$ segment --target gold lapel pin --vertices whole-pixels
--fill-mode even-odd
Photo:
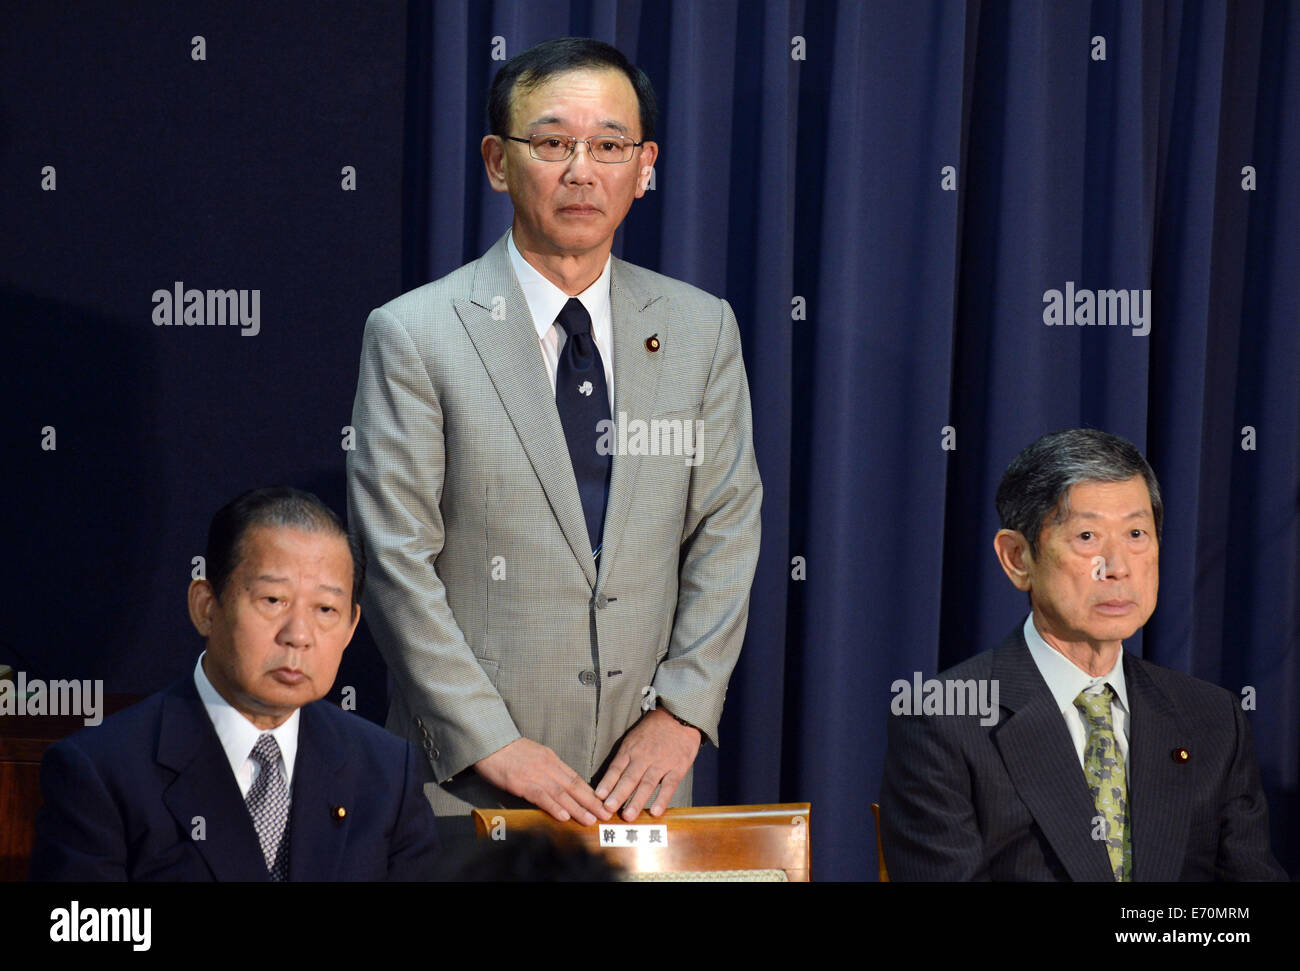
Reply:
[[[645,344],[647,350],[652,353],[657,352],[660,348],[661,344],[657,334],[657,332],[646,339]]]
[[[1174,761],[1181,764],[1186,763],[1190,760],[1190,754],[1188,750],[1184,748],[1177,748],[1171,753]]]
[[[341,806],[335,806],[331,808],[331,816],[335,819],[340,821],[345,819],[347,815],[346,807]]]

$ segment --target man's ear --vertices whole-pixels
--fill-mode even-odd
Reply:
[[[490,185],[493,190],[499,192],[508,192],[508,186],[506,178],[505,147],[504,142],[496,135],[486,135],[481,142],[481,151]]]
[[[361,606],[359,602],[353,605],[353,615],[351,621],[351,625],[348,633],[348,637],[344,644],[344,650],[349,645],[355,633],[361,616]]]
[[[1033,565],[1033,557],[1026,539],[1020,531],[1000,529],[995,536],[994,542],[995,552],[999,562],[1007,576],[1017,589],[1026,592],[1030,591],[1030,571]]]
[[[190,618],[199,635],[205,638],[210,636],[213,624],[213,616],[219,605],[214,589],[208,579],[193,579],[188,589],[188,606]]]
[[[641,198],[648,189],[652,172],[658,156],[658,147],[656,142],[647,141],[642,144],[638,162],[637,187],[635,198]]]

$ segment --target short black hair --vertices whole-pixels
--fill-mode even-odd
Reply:
[[[1071,486],[1084,482],[1122,482],[1139,475],[1146,481],[1153,514],[1157,541],[1161,538],[1163,523],[1163,505],[1159,485],[1153,470],[1136,446],[1119,436],[1095,429],[1075,428],[1044,435],[1020,452],[1004,472],[995,500],[1002,528],[1020,532],[1028,541],[1031,553],[1037,557],[1039,534],[1050,515],[1060,524],[1068,515],[1068,493]]]
[[[209,527],[206,552],[206,577],[219,601],[231,576],[244,555],[243,542],[248,531],[256,526],[285,527],[339,536],[345,539],[351,556],[353,577],[351,597],[354,614],[364,586],[365,560],[359,543],[346,529],[337,515],[314,494],[293,487],[275,486],[249,490],[224,505],[213,517]]]
[[[636,93],[640,109],[641,141],[654,140],[657,117],[657,106],[653,87],[646,73],[635,66],[618,50],[609,44],[589,38],[567,37],[543,42],[509,59],[496,74],[489,89],[487,108],[490,133],[502,137],[517,134],[510,131],[512,103],[516,89],[528,90],[536,87],[554,75],[580,69],[606,69],[619,71],[629,79]]]

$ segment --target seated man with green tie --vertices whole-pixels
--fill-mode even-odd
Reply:
[[[161,693],[51,746],[41,766],[43,801],[31,867],[32,879],[71,881],[361,881],[426,879],[438,853],[435,826],[410,743],[322,699],[334,683],[340,660],[358,624],[365,563],[336,515],[315,496],[295,489],[269,488],[244,493],[217,512],[209,528],[205,577],[190,583],[189,616],[207,645],[191,673]]]
[[[1133,881],[1286,880],[1269,847],[1267,811],[1247,719],[1236,696],[1221,688],[1144,660],[1122,650],[1122,642],[1146,624],[1156,605],[1163,508],[1157,477],[1137,448],[1122,438],[1097,430],[1073,429],[1044,436],[1021,452],[1005,472],[995,500],[1002,526],[993,540],[999,563],[1015,587],[1029,595],[1030,615],[999,645],[937,676],[940,682],[991,686],[992,712],[910,711],[891,717],[881,800],[882,851],[892,880],[1012,880]]]

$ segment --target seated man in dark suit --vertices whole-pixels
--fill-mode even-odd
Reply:
[[[912,712],[891,718],[881,804],[883,849],[890,878],[898,880],[967,880],[1186,881],[1287,879],[1269,848],[1267,812],[1247,720],[1235,696],[1223,689],[1122,652],[1122,641],[1147,623],[1156,603],[1163,506],[1154,472],[1133,444],[1101,431],[1076,429],[1044,436],[1021,452],[1004,474],[996,499],[1001,525],[994,542],[1000,564],[1015,587],[1028,593],[1032,612],[999,646],[938,675],[942,684],[990,688],[992,714]]]
[[[189,589],[189,616],[207,644],[193,672],[168,689],[49,748],[42,765],[43,806],[38,816],[31,872],[34,880],[100,880],[276,881],[426,879],[438,850],[434,822],[409,743],[323,700],[359,620],[364,564],[336,515],[313,494],[274,487],[245,493],[217,512],[209,530],[205,579],[194,580]]]

